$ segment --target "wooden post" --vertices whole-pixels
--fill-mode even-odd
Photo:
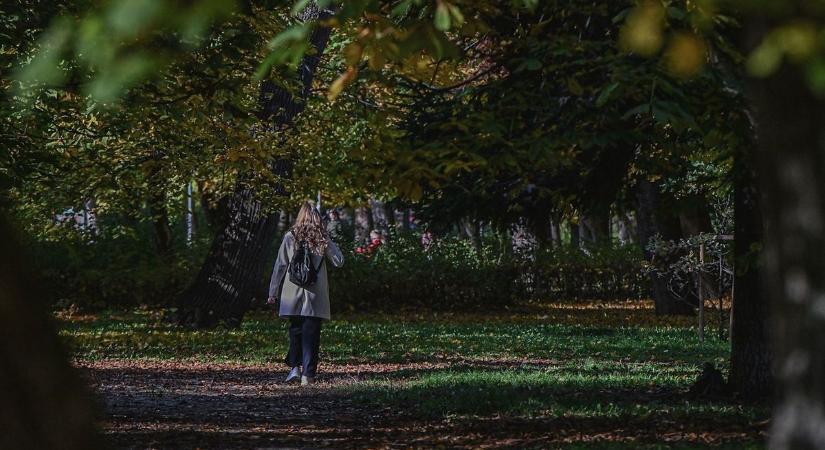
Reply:
[[[704,341],[704,300],[702,278],[702,267],[704,264],[704,256],[705,244],[702,242],[699,249],[699,256],[700,268],[697,274],[697,278],[699,306],[698,314],[699,328],[698,330],[700,343]]]
[[[724,311],[722,289],[721,290],[723,269],[722,255],[720,254],[720,273],[719,283],[720,288],[719,291],[720,298],[719,299],[719,338],[720,340],[724,339]],[[734,241],[734,235],[719,235],[718,238],[721,241]],[[733,301],[735,288],[735,283],[732,283],[731,288],[731,305]],[[735,272],[735,257],[731,268],[734,274]],[[730,340],[730,331],[728,334],[728,340]],[[728,330],[732,329],[728,323]],[[732,313],[729,318],[732,320]],[[735,280],[735,275],[731,279]]]
[[[718,289],[717,291],[719,296],[718,309],[719,324],[718,327],[718,339],[723,341],[724,337],[724,323],[723,300],[724,297],[723,292],[723,278],[724,274],[723,267],[723,257],[720,251],[718,263],[719,268],[718,275]]]

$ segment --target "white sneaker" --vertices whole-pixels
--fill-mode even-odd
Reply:
[[[296,366],[291,369],[285,381],[289,382],[299,377],[301,373],[301,369],[300,366]]]
[[[301,377],[301,385],[304,386],[310,385],[315,383],[315,381],[314,377],[302,376]]]

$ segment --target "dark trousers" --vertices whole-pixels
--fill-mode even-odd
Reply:
[[[314,377],[316,374],[319,356],[321,324],[322,318],[303,316],[290,316],[289,337],[289,347],[285,362],[291,367],[302,366],[302,372],[304,376]]]

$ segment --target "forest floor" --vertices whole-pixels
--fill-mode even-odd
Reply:
[[[566,302],[538,305],[493,315],[453,314],[345,316],[325,324],[322,341],[322,364],[316,386],[303,387],[283,382],[286,371],[280,362],[285,346],[285,323],[264,312],[253,314],[236,330],[186,331],[163,322],[162,311],[144,309],[88,315],[60,313],[61,332],[102,405],[101,426],[114,448],[403,448],[415,447],[532,448],[762,448],[769,414],[767,406],[743,403],[735,399],[695,399],[686,392],[706,360],[724,369],[727,362],[728,342],[712,338],[699,343],[690,318],[656,318],[649,302]]]

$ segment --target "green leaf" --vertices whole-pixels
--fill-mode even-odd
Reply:
[[[306,24],[299,24],[288,28],[271,39],[267,45],[268,49],[273,50],[277,50],[297,41],[302,41],[306,39],[309,31],[309,26]]]
[[[597,107],[601,107],[605,105],[609,99],[610,95],[619,87],[619,83],[615,82],[602,89],[595,103]]]
[[[767,77],[776,71],[782,62],[782,50],[772,42],[766,41],[757,47],[748,58],[746,62],[747,69],[750,74],[757,77]]]
[[[582,86],[573,78],[569,78],[568,81],[568,88],[573,95],[579,96],[583,95],[584,91]]]
[[[114,62],[97,76],[87,87],[86,92],[96,100],[103,103],[114,101],[118,98],[132,86],[138,82],[156,65],[156,61],[149,54],[143,53],[133,54]]]
[[[451,25],[450,13],[448,7],[444,2],[440,2],[436,8],[434,22],[436,28],[442,31],[445,31],[449,29]]]
[[[65,74],[59,65],[72,33],[71,27],[67,18],[57,22],[45,32],[38,42],[40,50],[28,64],[21,66],[18,70],[16,78],[23,82],[39,82],[49,84],[59,84],[64,80]]]
[[[412,0],[404,0],[398,4],[392,9],[391,13],[391,17],[396,18],[400,17],[406,14],[409,10],[412,4]]]
[[[670,6],[665,9],[666,10],[668,17],[678,20],[681,20],[685,18],[687,14],[685,10],[676,7]]]
[[[456,25],[460,25],[464,23],[464,17],[460,10],[457,6],[450,4],[449,6],[449,10],[452,17]]]
[[[109,9],[108,18],[108,22],[112,30],[124,37],[129,37],[137,35],[141,30],[149,26],[154,19],[160,15],[163,11],[164,2],[160,2],[155,0],[121,0],[113,3]]]
[[[814,92],[821,96],[825,95],[825,59],[817,58],[816,59],[808,63],[806,69],[806,73],[809,85]]]

